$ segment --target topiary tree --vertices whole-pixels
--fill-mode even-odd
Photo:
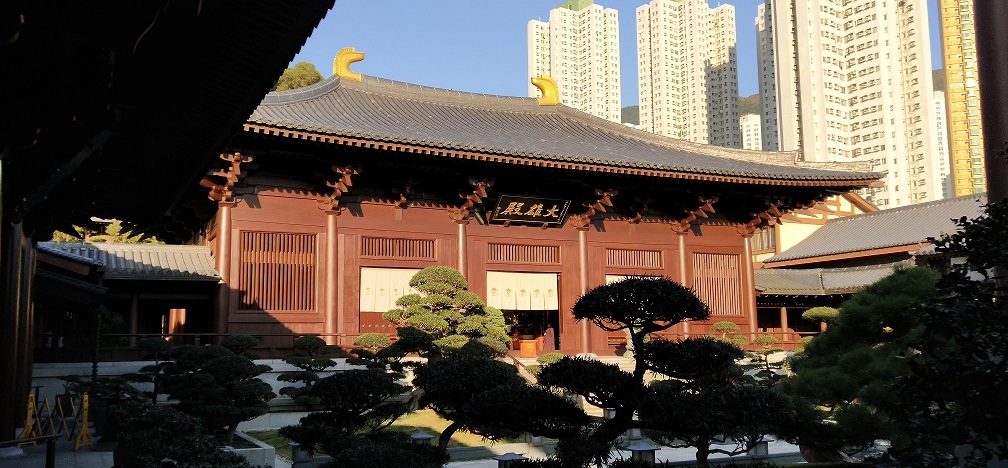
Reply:
[[[402,466],[421,468],[438,468],[446,461],[434,447],[411,444],[408,436],[391,434],[386,429],[398,418],[409,411],[409,405],[401,398],[410,387],[399,382],[399,375],[376,369],[355,369],[337,373],[318,380],[309,391],[311,397],[318,399],[321,409],[303,417],[298,425],[283,427],[280,432],[306,450],[322,452],[332,456],[338,466]]]
[[[120,434],[115,449],[115,461],[117,467],[138,467],[151,468],[163,466],[162,460],[166,458],[173,460],[180,467],[233,468],[252,468],[244,458],[231,452],[221,450],[212,437],[208,438],[206,430],[199,418],[183,413],[169,406],[159,405],[139,400],[130,400],[119,404],[110,409],[111,416],[121,423]]]
[[[187,345],[174,348],[171,355],[174,360],[164,369],[165,375],[162,381],[164,390],[175,403],[175,407],[181,411],[199,418],[210,432],[216,435],[220,434],[224,442],[230,444],[238,424],[256,417],[267,412],[269,400],[276,396],[269,385],[257,377],[270,370],[269,366],[256,364],[244,354],[258,342],[252,337],[237,335],[223,339],[220,345],[204,346]]]
[[[736,452],[747,449],[763,434],[772,433],[794,414],[787,405],[788,400],[766,387],[745,384],[734,361],[743,355],[736,346],[710,338],[692,338],[684,341],[644,340],[648,334],[663,330],[685,320],[706,320],[710,313],[706,305],[688,289],[664,277],[632,277],[619,282],[598,287],[588,292],[573,307],[576,320],[589,320],[607,331],[628,330],[636,357],[634,371],[627,372],[614,365],[583,357],[565,357],[542,368],[538,386],[517,383],[497,386],[482,393],[465,405],[467,423],[484,428],[524,432],[558,438],[556,455],[565,466],[577,467],[607,461],[618,438],[631,428],[654,428],[654,437],[666,443],[689,439],[689,445],[708,450],[698,452],[698,463],[705,464],[711,442],[716,434],[735,436],[741,443]],[[562,394],[578,395],[592,405],[613,410],[613,418],[596,423]],[[665,377],[661,382],[678,382],[687,387],[677,387],[672,383],[651,385],[643,379],[648,371]],[[719,412],[716,422],[704,423],[704,414]],[[693,418],[690,423],[682,423],[684,415]],[[724,409],[691,405],[720,405]],[[682,413],[688,408],[693,414]]]
[[[822,458],[832,454],[836,459],[838,450],[854,453],[870,445],[877,439],[892,440],[895,446],[907,435],[904,429],[894,424],[892,414],[886,409],[894,404],[897,396],[892,387],[898,377],[909,373],[905,350],[919,342],[923,327],[911,306],[934,296],[938,273],[930,268],[916,267],[898,270],[855,294],[841,306],[842,311],[829,328],[810,341],[803,352],[790,358],[788,363],[794,375],[783,382],[782,387],[786,392],[807,402],[805,409],[812,416],[810,425],[802,430],[798,440],[806,453],[818,452]]]
[[[318,404],[318,400],[311,396],[310,390],[312,386],[319,378],[318,374],[335,365],[335,361],[325,356],[337,352],[335,347],[327,345],[323,339],[314,335],[304,335],[295,339],[293,345],[295,353],[284,357],[285,362],[299,369],[298,371],[280,373],[276,379],[283,382],[297,382],[301,385],[285,386],[280,389],[280,394],[290,397],[294,402],[303,406],[306,410],[310,410]]]
[[[740,329],[738,325],[732,322],[728,321],[720,321],[712,324],[711,330],[717,333],[721,334],[721,340],[727,340],[727,333],[733,333],[738,332]]]
[[[396,303],[397,307],[383,314],[384,318],[402,327],[411,327],[426,333],[432,337],[431,343],[422,343],[433,347],[426,349],[406,349],[407,344],[399,345],[391,350],[391,354],[419,351],[436,355],[457,352],[471,340],[480,340],[490,348],[501,350],[501,354],[507,353],[511,338],[507,335],[503,314],[500,310],[488,306],[475,294],[467,290],[468,282],[457,270],[444,266],[431,266],[420,271],[410,280],[410,286],[421,293],[403,296]]]
[[[823,306],[809,308],[801,314],[803,318],[810,321],[819,322],[821,331],[825,331],[830,323],[836,320],[839,315],[840,311],[835,308]]]
[[[168,361],[161,360],[169,355],[173,346],[171,342],[159,337],[151,337],[142,339],[138,343],[138,347],[143,351],[147,358],[154,358],[154,363],[141,367],[137,373],[123,375],[128,381],[139,383],[150,383],[152,386],[152,391],[143,393],[151,398],[151,403],[156,404],[161,391],[161,382],[165,368],[172,363]]]

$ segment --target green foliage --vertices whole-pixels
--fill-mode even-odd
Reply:
[[[293,67],[286,69],[273,87],[272,91],[282,91],[295,89],[305,87],[322,81],[323,77],[317,70],[313,64],[306,62],[299,62]]]
[[[178,467],[236,468],[250,467],[244,458],[233,453],[221,450],[207,434],[199,419],[166,406],[160,406],[137,400],[123,402],[110,408],[110,416],[118,421],[120,429],[116,450],[116,460],[117,466],[152,468],[161,467],[161,459],[168,458],[176,461]]]
[[[1003,423],[1008,419],[1008,310],[1008,301],[1004,301],[1008,266],[1008,200],[987,205],[985,214],[973,220],[964,217],[956,221],[960,229],[951,236],[933,240],[938,254],[954,260],[942,274],[934,300],[924,301],[910,312],[919,319],[923,329],[919,341],[904,349],[902,356],[908,363],[908,375],[899,379],[895,387],[897,399],[885,407],[908,432],[906,440],[894,440],[891,452],[907,465],[962,466],[986,466],[995,460],[1008,458],[1008,437]]]
[[[446,290],[452,294],[445,294],[453,297],[455,292],[468,289],[468,282],[456,269],[445,266],[431,266],[423,269],[411,278],[409,285],[417,290],[427,294],[444,294]]]
[[[280,388],[280,394],[287,396],[308,410],[312,409],[319,401],[310,395],[311,386],[319,379],[318,374],[335,365],[335,361],[324,355],[335,353],[335,347],[330,346],[320,337],[313,335],[304,335],[296,338],[293,344],[294,353],[282,358],[285,362],[299,369],[298,371],[280,373],[277,378],[279,381],[300,383],[300,385],[288,386]]]
[[[839,316],[840,312],[838,309],[830,307],[821,306],[819,307],[814,307],[807,310],[802,313],[802,317],[807,320],[817,322],[823,322],[832,323]]]
[[[789,365],[795,375],[783,382],[783,387],[789,394],[807,401],[820,412],[799,440],[804,445],[832,450],[843,449],[853,453],[880,438],[897,441],[906,436],[905,431],[890,423],[893,415],[884,408],[892,407],[897,395],[891,389],[898,376],[908,373],[907,360],[901,357],[907,347],[919,342],[923,329],[911,307],[916,302],[934,297],[938,273],[928,268],[918,267],[898,270],[854,295],[842,305],[840,314],[828,329],[809,342],[804,352],[790,358]],[[837,422],[823,425],[824,420]]]
[[[363,333],[353,342],[353,345],[374,351],[391,345],[392,341],[385,333]]]
[[[606,363],[585,357],[565,357],[556,362],[544,367],[538,377],[540,385],[564,389],[568,391],[584,397],[587,402],[602,408],[619,408],[631,404],[625,390],[635,384],[633,375],[620,369],[618,365]]]
[[[573,307],[573,314],[576,320],[588,320],[604,330],[611,331],[629,330],[635,350],[643,344],[645,335],[663,330],[685,320],[706,320],[710,314],[709,308],[687,288],[665,277],[634,276],[618,282],[593,288],[578,300]]]
[[[177,401],[175,407],[181,411],[200,418],[207,429],[212,432],[222,431],[225,442],[230,443],[237,425],[241,422],[255,418],[268,410],[267,402],[276,396],[269,385],[257,377],[270,370],[269,366],[256,364],[248,357],[237,354],[223,345],[207,346],[194,346],[188,345],[174,348],[171,355],[174,360],[164,369],[163,388],[170,398]],[[243,338],[226,341],[235,350],[247,350],[249,342]]]
[[[727,321],[720,321],[712,324],[711,330],[718,333],[721,333],[721,338],[726,338],[727,333],[732,333],[736,332],[740,330],[739,326],[733,322]]]
[[[544,367],[559,361],[565,357],[564,353],[552,352],[550,353],[546,353],[539,355],[536,359],[537,362]]]
[[[61,242],[77,242],[82,241],[92,243],[114,243],[137,244],[165,244],[155,237],[125,229],[121,220],[101,220],[97,218],[92,218],[92,226],[73,226],[74,233],[54,232],[51,240]]]
[[[421,343],[416,341],[401,345],[397,342],[385,356],[403,355],[407,352],[416,352],[426,357],[436,357],[441,354],[458,352],[472,340],[479,340],[484,346],[476,350],[471,346],[468,351],[484,352],[487,348],[499,351],[498,355],[507,354],[511,338],[506,334],[505,321],[501,310],[486,306],[477,295],[464,289],[469,286],[464,277],[455,269],[443,266],[432,266],[419,271],[410,281],[410,285],[423,293],[404,296],[397,302],[398,307],[384,313],[382,317],[402,327],[410,327],[420,330],[429,335],[430,339]]]
[[[159,337],[150,337],[142,339],[138,343],[138,347],[143,351],[146,358],[153,358],[155,362],[151,364],[141,367],[137,373],[127,374],[122,377],[130,382],[141,383],[151,383],[153,388],[151,392],[142,392],[149,397],[152,404],[156,404],[161,391],[161,382],[165,368],[171,364],[170,361],[162,361],[170,352],[173,346],[169,341]]]
[[[236,355],[244,355],[251,349],[258,345],[258,341],[256,338],[249,335],[231,335],[221,339],[220,346],[221,346],[229,350]]]
[[[310,391],[311,396],[319,400],[322,409],[302,418],[299,425],[283,427],[280,432],[306,449],[331,455],[338,467],[397,466],[428,468],[438,467],[446,461],[441,452],[432,447],[411,444],[409,436],[386,430],[396,419],[409,412],[409,405],[400,398],[409,388],[398,382],[398,375],[376,369],[357,370],[336,373],[317,381]]]

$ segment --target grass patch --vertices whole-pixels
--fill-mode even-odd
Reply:
[[[395,421],[388,429],[412,435],[420,430],[435,436],[435,440],[450,423],[437,415],[434,411],[427,409],[408,414]],[[245,433],[259,440],[276,448],[277,454],[289,460],[292,459],[291,447],[287,445],[289,440],[282,436],[275,430],[268,431],[245,431]],[[490,445],[491,441],[486,441],[480,436],[464,432],[456,432],[449,443],[449,447],[466,447]],[[521,442],[525,440],[520,439],[503,439],[495,443],[512,443]]]
[[[274,447],[277,455],[281,456],[288,460],[292,460],[292,448],[288,445],[289,440],[279,434],[279,431],[275,430],[269,430],[267,431],[243,431],[248,435],[258,440]]]

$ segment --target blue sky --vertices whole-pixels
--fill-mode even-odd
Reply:
[[[477,0],[336,0],[335,5],[291,63],[306,61],[313,64],[326,78],[332,74],[332,60],[340,49],[350,46],[366,54],[366,59],[351,66],[353,70],[364,74],[417,84],[461,91],[512,96],[527,96],[527,22],[532,19],[548,20],[549,10],[563,1],[559,0],[500,0],[493,2]],[[747,96],[758,92],[754,18],[760,0],[710,1],[712,6],[724,3],[736,6],[737,44],[740,95]],[[649,0],[595,0],[597,4],[618,9],[620,28],[622,106],[638,103],[635,25],[635,8]],[[932,49],[939,47],[935,16],[930,15]],[[940,68],[940,56],[932,53],[932,68]],[[929,12],[935,12],[936,0],[928,0]]]

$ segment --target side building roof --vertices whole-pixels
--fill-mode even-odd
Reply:
[[[813,296],[841,294],[851,294],[891,274],[897,266],[908,265],[903,262],[859,267],[794,269],[785,268],[753,270],[756,288],[760,295]]]
[[[38,242],[39,248],[48,251],[57,251],[96,262],[104,267],[106,279],[157,280],[219,281],[220,277],[215,269],[215,264],[209,248],[204,246],[102,243],[62,242]]]
[[[356,146],[396,147],[403,145],[420,148],[422,154],[504,162],[512,160],[523,164],[634,175],[753,184],[826,187],[860,187],[869,185],[881,176],[864,163],[811,163],[799,161],[797,152],[766,152],[724,148],[665,137],[595,117],[564,105],[543,106],[534,98],[503,97],[446,90],[364,76],[360,82],[335,76],[306,88],[268,94],[248,120],[245,131]]]
[[[930,236],[935,238],[956,232],[955,221],[963,217],[974,218],[983,213],[987,196],[980,194],[906,206],[902,207],[829,220],[823,226],[789,249],[763,261],[765,266],[772,266],[776,263],[790,262],[832,255],[862,252],[893,247],[922,246]]]

